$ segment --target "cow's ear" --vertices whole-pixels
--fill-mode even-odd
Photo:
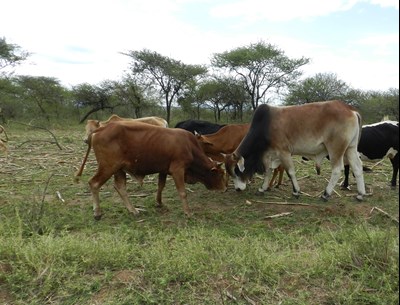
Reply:
[[[212,171],[216,171],[221,169],[223,165],[223,163],[221,162],[216,162],[216,166],[212,167],[211,170]]]
[[[238,160],[237,165],[240,171],[243,172],[244,172],[245,168],[244,164],[245,162],[244,158],[242,156],[239,158],[239,162]]]
[[[238,153],[237,155],[235,151],[234,153],[233,151],[231,159],[236,162],[240,162],[239,161],[241,157],[240,155],[239,157]]]

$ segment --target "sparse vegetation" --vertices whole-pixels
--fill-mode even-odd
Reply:
[[[132,180],[127,183],[132,202],[146,210],[136,218],[129,215],[109,180],[100,193],[104,216],[99,222],[92,218],[92,202],[86,181],[94,174],[96,163],[92,154],[79,184],[74,184],[73,177],[82,160],[86,147],[82,140],[83,126],[69,126],[64,129],[52,130],[63,150],[48,142],[37,142],[33,140],[48,138],[47,132],[12,123],[7,127],[9,156],[0,155],[0,304],[286,304],[399,304],[399,234],[398,229],[399,207],[399,190],[390,189],[391,166],[387,160],[374,167],[373,171],[364,174],[369,195],[364,202],[358,203],[353,199],[355,192],[343,191],[336,187],[337,192],[328,203],[321,202],[319,195],[326,185],[330,172],[328,162],[323,164],[321,177],[316,175],[312,163],[296,159],[297,175],[304,193],[299,199],[291,198],[291,187],[286,178],[285,185],[262,196],[255,194],[260,181],[257,177],[246,192],[236,193],[231,186],[226,193],[209,192],[201,184],[187,185],[189,203],[194,212],[194,218],[185,219],[173,182],[169,178],[164,194],[166,209],[155,208],[156,176],[147,176],[142,187]],[[373,207],[378,207],[394,218],[379,212]],[[268,219],[264,217],[279,214],[283,216]]]

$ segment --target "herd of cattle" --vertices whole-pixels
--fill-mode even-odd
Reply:
[[[300,188],[296,178],[292,156],[297,155],[309,160],[313,160],[318,171],[322,161],[328,158],[332,169],[330,180],[322,196],[324,200],[328,199],[341,176],[341,171],[345,168],[345,177],[342,187],[348,187],[349,168],[351,168],[356,181],[358,195],[356,199],[361,200],[366,193],[363,172],[362,160],[378,160],[388,157],[392,164],[393,170],[391,186],[396,188],[399,165],[399,123],[394,121],[384,121],[370,125],[362,126],[360,114],[352,107],[340,101],[325,101],[296,106],[278,106],[262,105],[257,108],[250,123],[246,124],[229,124],[221,125],[201,120],[189,120],[178,123],[174,128],[170,128],[164,119],[157,117],[150,117],[138,119],[125,119],[113,114],[108,120],[103,122],[92,120],[87,120],[85,142],[89,145],[80,168],[76,175],[77,180],[81,176],[90,151],[93,149],[98,165],[97,172],[88,182],[92,195],[95,220],[101,218],[99,194],[100,189],[113,175],[115,188],[129,212],[136,214],[140,213],[130,202],[126,188],[126,174],[131,175],[141,183],[146,175],[158,174],[158,183],[156,202],[158,206],[162,206],[162,192],[165,186],[167,174],[172,176],[186,215],[190,216],[191,212],[188,204],[185,183],[202,183],[207,189],[226,191],[230,177],[236,190],[244,190],[246,185],[256,172],[264,175],[264,180],[258,191],[264,192],[273,186],[279,174],[278,185],[282,183],[283,170],[289,176],[295,197],[300,196]]]

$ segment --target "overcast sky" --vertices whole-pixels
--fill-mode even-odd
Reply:
[[[188,64],[209,64],[212,55],[261,41],[273,44],[291,58],[307,57],[311,59],[311,63],[303,67],[304,77],[322,73],[335,73],[339,79],[356,89],[367,90],[385,90],[399,87],[399,0],[200,0],[14,0],[2,0],[0,6],[0,37],[4,37],[8,43],[16,44],[33,55],[16,70],[17,74],[54,77],[67,87],[83,83],[98,84],[104,80],[119,80],[128,68],[130,58],[119,53],[128,51],[148,49]]]

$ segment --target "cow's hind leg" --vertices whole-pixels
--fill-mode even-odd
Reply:
[[[111,172],[107,172],[103,170],[99,167],[97,173],[88,181],[89,185],[92,195],[93,203],[93,207],[94,217],[96,220],[100,220],[102,215],[100,207],[99,192],[102,185],[111,177],[113,173]]]
[[[131,204],[129,200],[128,195],[126,188],[126,174],[124,171],[120,170],[114,174],[114,187],[120,196],[125,206],[131,214],[136,215],[140,212]]]
[[[349,147],[346,152],[346,156],[356,180],[358,194],[356,198],[361,201],[366,193],[363,172],[363,168],[362,163],[358,155],[357,149],[353,147]]]

